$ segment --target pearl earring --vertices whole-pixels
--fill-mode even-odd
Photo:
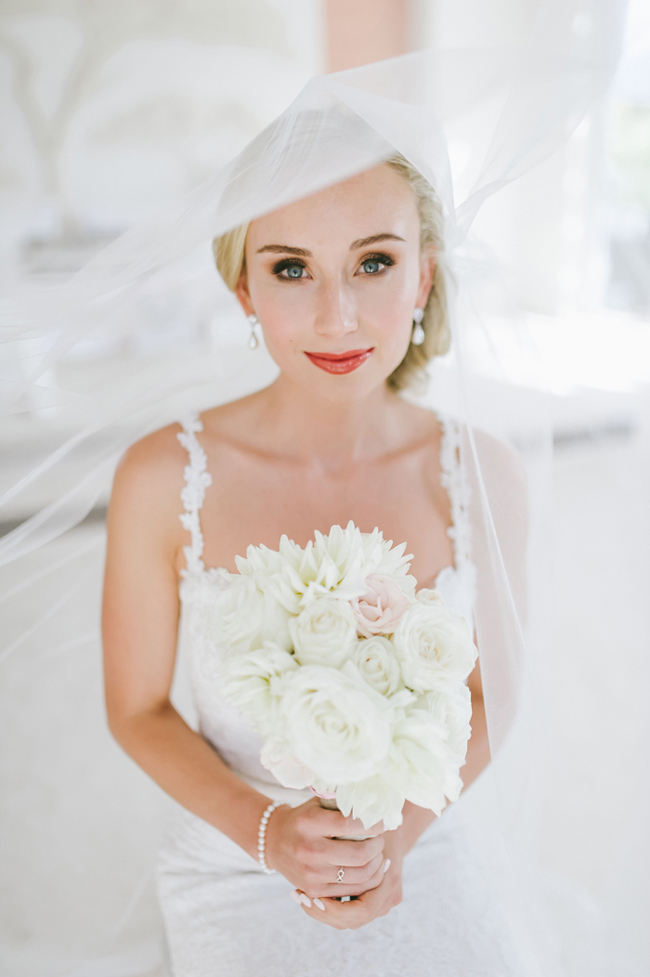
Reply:
[[[424,317],[424,310],[421,308],[415,308],[413,314],[413,328],[411,340],[413,344],[418,346],[423,344],[425,337],[425,333],[421,324]]]
[[[251,328],[251,332],[249,340],[249,348],[254,349],[258,348],[259,344],[259,339],[256,332],[256,326],[260,323],[257,317],[253,312],[247,317]]]

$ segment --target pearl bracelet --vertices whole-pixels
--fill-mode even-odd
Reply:
[[[276,870],[268,868],[265,858],[265,838],[267,826],[270,817],[277,807],[282,806],[282,802],[272,802],[266,808],[261,818],[258,831],[258,843],[257,847],[259,863],[265,874],[274,874]]]

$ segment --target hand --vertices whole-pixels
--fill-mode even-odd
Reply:
[[[295,808],[283,806],[276,809],[269,820],[266,835],[265,854],[268,867],[279,871],[299,890],[317,899],[359,895],[380,886],[384,879],[383,866],[384,835],[381,823],[366,830],[359,820],[344,817],[340,812],[323,809],[316,797]],[[336,836],[355,834],[373,835],[367,841],[342,840]],[[343,882],[337,883],[337,873],[342,868],[345,874]]]
[[[377,918],[388,914],[390,910],[402,901],[402,859],[394,852],[395,857],[385,860],[380,884],[369,889],[354,900],[341,902],[334,898],[309,898],[305,892],[299,892],[294,896],[306,914],[337,929],[357,929]]]

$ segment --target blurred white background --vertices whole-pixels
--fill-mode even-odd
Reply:
[[[556,637],[548,652],[566,692],[566,710],[556,719],[573,755],[584,755],[582,768],[551,771],[577,826],[570,845],[558,847],[551,814],[545,835],[546,859],[597,895],[607,893],[632,928],[650,915],[634,891],[617,891],[621,852],[630,853],[617,839],[617,800],[638,811],[640,832],[650,815],[633,762],[641,715],[647,714],[648,634],[650,439],[650,1],[631,0],[621,66],[608,96],[591,112],[562,151],[485,207],[476,229],[495,246],[511,273],[528,319],[555,425],[555,551]],[[68,275],[114,236],[194,186],[239,149],[290,102],[311,75],[368,62],[426,45],[428,38],[464,45],[484,28],[484,0],[144,0],[3,0],[0,12],[0,252],[2,281]],[[175,350],[212,348],[211,310],[199,309],[193,321],[170,318],[146,347],[89,345],[60,368],[81,388],[91,385],[108,358],[129,368]],[[37,918],[21,909],[33,898],[33,878],[4,896],[0,936],[16,950],[8,951],[6,975],[21,972],[31,940],[46,929],[47,906]],[[24,467],[32,445],[48,434],[37,412],[12,417],[0,430],[5,478]],[[491,2],[491,28],[506,37],[529,10],[527,0]],[[143,900],[142,931],[154,910],[137,886],[145,862],[136,851],[124,869],[121,892]],[[630,714],[630,754],[623,765],[611,745],[622,740],[607,724],[609,715]],[[103,511],[101,503],[77,532],[102,545]],[[7,532],[42,500],[22,496],[0,531]],[[6,633],[22,629],[32,610],[12,600]],[[610,670],[613,709],[591,690],[603,669]],[[151,785],[151,809],[142,798],[134,814],[146,836],[148,814],[160,800]],[[28,683],[15,663],[7,674],[19,694]],[[17,784],[19,756],[4,761],[10,786]],[[5,659],[31,669],[28,647]],[[5,834],[0,864],[11,865],[13,841]],[[122,762],[117,747],[106,746],[105,764]],[[20,831],[19,811],[7,808],[7,821]],[[11,377],[12,364],[0,358],[0,370]],[[134,797],[144,798],[134,769]],[[99,910],[111,916],[111,895]],[[66,536],[56,544],[65,556]],[[74,903],[72,913],[91,911]]]

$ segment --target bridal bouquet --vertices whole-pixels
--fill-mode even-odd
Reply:
[[[386,830],[400,826],[405,799],[440,814],[447,800],[456,801],[463,786],[458,769],[464,764],[470,731],[471,697],[465,681],[478,656],[467,621],[446,607],[436,590],[416,590],[404,544],[394,547],[378,530],[364,535],[351,521],[345,529],[335,525],[327,536],[319,533],[303,549],[283,535],[278,551],[250,546],[214,608],[211,628],[214,641],[228,648],[220,666],[221,691],[250,721],[263,738],[261,761],[285,787],[310,788],[324,796],[334,796],[341,813],[361,819],[365,828],[383,819]]]

